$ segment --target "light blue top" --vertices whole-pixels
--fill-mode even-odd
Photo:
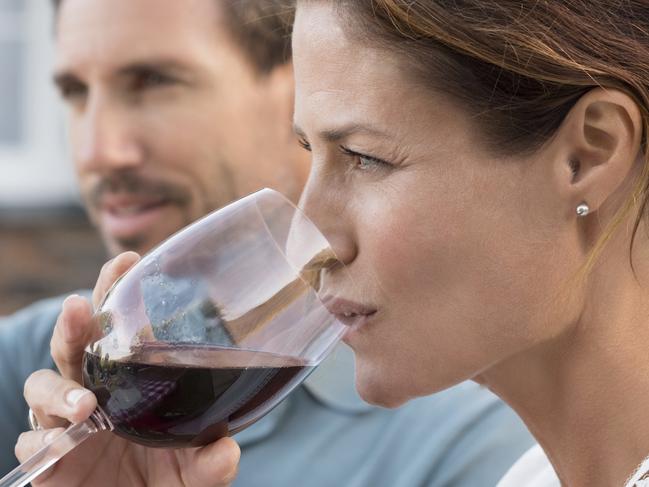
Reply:
[[[524,426],[511,410],[490,393],[473,383],[465,383],[433,396],[415,400],[396,410],[377,408],[364,403],[356,394],[353,383],[353,357],[346,347],[340,347],[310,378],[267,416],[235,437],[243,450],[236,487],[405,487],[428,486],[493,487],[516,459],[534,443]],[[37,303],[9,317],[0,319],[0,475],[5,473],[16,465],[13,449],[17,436],[27,428],[27,407],[22,397],[23,383],[33,370],[54,367],[49,354],[49,342],[62,299],[56,298]]]

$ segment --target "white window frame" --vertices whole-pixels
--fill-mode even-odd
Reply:
[[[25,0],[25,20],[23,24],[24,55],[22,78],[25,82],[22,104],[22,136],[19,144],[3,145],[0,141],[0,208],[46,206],[70,203],[78,199],[74,173],[65,150],[65,119],[63,110],[52,82],[52,69],[54,57],[54,27],[50,0]],[[0,11],[0,27],[3,24]]]

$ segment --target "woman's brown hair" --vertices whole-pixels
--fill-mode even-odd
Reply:
[[[349,34],[401,54],[412,74],[432,88],[450,94],[468,108],[482,129],[482,137],[495,152],[511,155],[535,150],[552,136],[577,100],[593,87],[614,88],[624,91],[636,101],[642,113],[645,138],[649,124],[649,1],[641,0],[340,0],[336,3],[349,27]],[[639,207],[633,233],[632,245],[649,197],[649,165],[645,146],[643,142],[644,167],[636,189],[593,250],[586,268],[590,268],[596,257],[619,225],[633,208]],[[580,161],[569,161],[576,169]]]

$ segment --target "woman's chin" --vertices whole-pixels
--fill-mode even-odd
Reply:
[[[404,404],[410,398],[399,391],[399,387],[390,387],[389,384],[382,382],[380,377],[373,380],[368,377],[359,376],[357,372],[356,381],[356,388],[361,398],[366,402],[373,405],[391,409],[396,408]]]

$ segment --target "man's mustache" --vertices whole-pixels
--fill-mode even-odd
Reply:
[[[103,177],[88,191],[88,198],[92,205],[97,207],[101,206],[103,198],[105,194],[117,194],[144,195],[153,199],[182,205],[187,203],[191,198],[190,192],[181,186],[161,181],[152,180],[133,173],[118,173]]]

